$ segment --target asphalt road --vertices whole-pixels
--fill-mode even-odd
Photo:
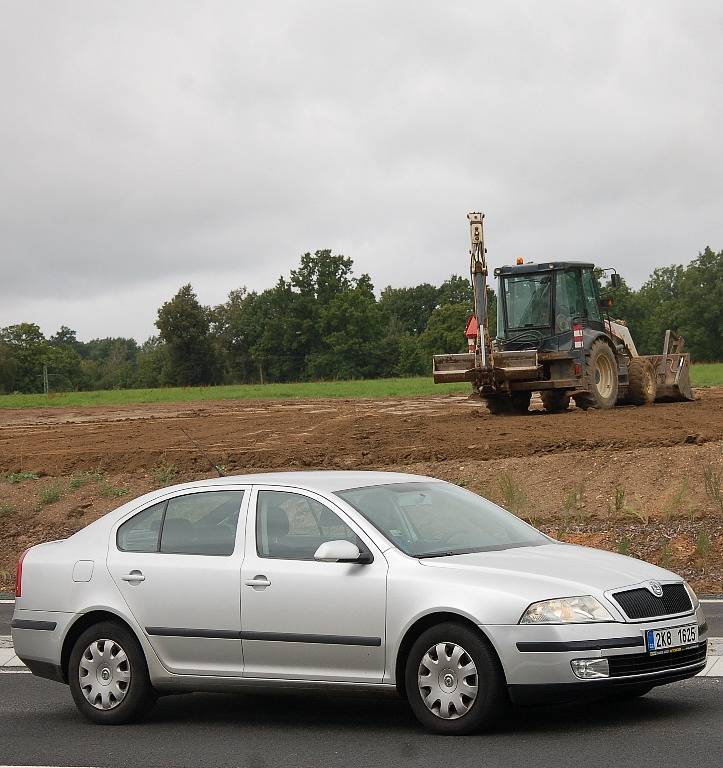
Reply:
[[[700,678],[660,688],[635,702],[513,710],[495,733],[456,739],[433,736],[422,731],[402,701],[365,695],[278,693],[223,695],[197,694],[162,698],[147,723],[106,729],[88,724],[77,715],[67,687],[24,674],[0,674],[0,765],[114,766],[141,765],[168,766],[248,766],[254,768],[269,766],[371,767],[382,764],[440,766],[556,766],[605,766],[716,765],[723,750],[723,678]],[[712,635],[723,636],[723,602],[704,605]],[[0,635],[8,633],[12,605],[0,605]]]
[[[21,674],[0,675],[0,765],[123,766],[133,765],[221,767],[312,766],[316,768],[394,766],[533,766],[577,767],[583,762],[587,768],[618,766],[714,766],[723,754],[723,680],[703,677],[661,688],[635,702],[513,711],[496,733],[449,739],[424,733],[400,700],[309,694],[186,695],[162,698],[146,724],[107,728],[88,724],[75,712],[67,687]]]
[[[723,637],[723,602],[710,602],[702,601],[708,624],[710,636],[717,637]],[[0,636],[10,634],[10,621],[12,616],[13,604],[0,604]]]

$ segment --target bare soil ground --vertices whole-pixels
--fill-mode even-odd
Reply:
[[[0,476],[23,471],[40,475],[14,484],[0,480],[0,591],[11,590],[17,554],[32,543],[68,535],[125,500],[159,485],[211,475],[209,463],[182,431],[194,437],[213,461],[231,472],[317,468],[395,469],[427,474],[459,482],[492,498],[559,538],[643,557],[683,573],[703,592],[723,592],[723,510],[719,483],[723,474],[723,388],[698,390],[695,403],[659,403],[647,408],[621,407],[606,412],[571,409],[561,414],[545,414],[533,400],[533,413],[523,416],[492,417],[479,401],[457,396],[381,400],[239,401],[131,406],[0,410]]]

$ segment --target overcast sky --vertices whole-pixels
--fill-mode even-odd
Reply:
[[[618,269],[636,287],[659,265],[688,262],[707,245],[723,250],[723,5],[719,2],[480,2],[280,2],[0,0],[0,325],[36,321],[48,335],[64,324],[76,329],[81,339],[123,334],[142,340],[153,333],[157,307],[187,281],[193,284],[203,304],[217,304],[239,285],[262,290],[295,266],[301,253],[327,247],[354,258],[356,272],[369,272],[376,287],[434,282],[467,270],[467,210],[485,210],[488,256],[493,267],[515,259],[583,258]]]

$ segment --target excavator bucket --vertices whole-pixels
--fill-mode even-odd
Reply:
[[[653,356],[649,357],[656,371],[656,401],[689,401],[694,399],[690,380],[690,353],[672,353],[667,355]]]
[[[690,354],[683,351],[684,344],[683,339],[672,331],[666,331],[662,355],[648,356],[654,367],[656,374],[656,401],[689,401],[694,399],[690,379]]]

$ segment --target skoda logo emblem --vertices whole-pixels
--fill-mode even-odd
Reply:
[[[660,583],[656,581],[649,581],[648,584],[649,591],[656,597],[663,597],[663,591],[662,587]]]

